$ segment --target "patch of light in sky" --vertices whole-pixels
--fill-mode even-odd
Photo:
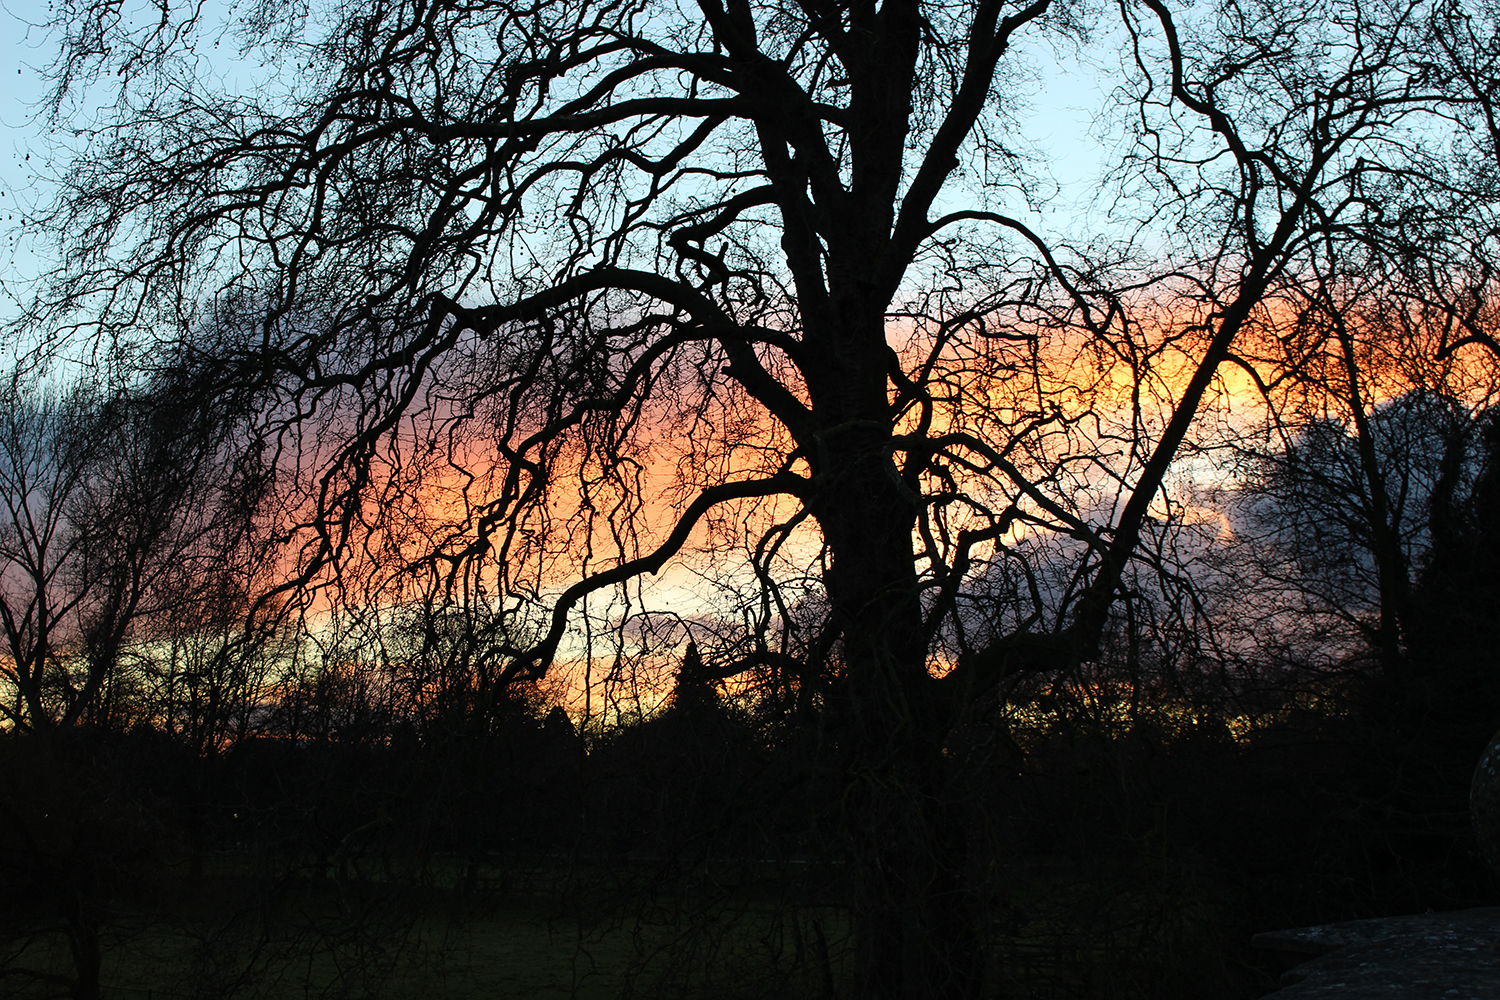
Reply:
[[[1098,66],[1082,52],[1039,46],[1028,56],[1034,61],[1036,77],[1028,109],[1020,115],[1020,127],[1041,161],[1037,168],[1055,187],[1055,194],[1040,205],[1038,228],[1049,237],[1078,240],[1081,221],[1092,215],[1101,190],[1101,180],[1118,157],[1117,142],[1103,138],[1100,133],[1108,119],[1109,83]]]
[[[0,37],[7,38],[0,61],[0,79],[5,80],[0,92],[0,219],[5,237],[0,246],[0,321],[15,314],[20,285],[42,270],[43,264],[30,247],[16,238],[21,213],[44,199],[49,188],[44,179],[46,125],[43,105],[47,90],[41,72],[51,60],[54,49],[38,25],[53,16],[45,0],[8,0],[0,8]]]
[[[16,316],[27,285],[46,269],[49,261],[16,229],[22,213],[47,204],[56,194],[55,172],[65,167],[68,149],[80,144],[69,135],[69,125],[107,119],[114,80],[108,76],[97,86],[71,95],[63,110],[66,121],[61,127],[49,120],[47,103],[51,88],[44,75],[57,54],[57,37],[47,26],[57,14],[56,0],[0,0],[0,52],[0,78],[5,81],[0,97],[0,223],[5,239],[0,245],[0,324]],[[275,72],[253,61],[240,58],[230,35],[217,44],[212,40],[220,25],[231,21],[234,15],[217,2],[197,3],[205,44],[195,72],[213,86],[231,93],[248,92]],[[127,0],[119,12],[123,23],[151,24],[161,15],[158,7],[148,1],[132,4]]]
[[[1034,159],[1032,172],[1039,182],[1038,211],[1030,211],[1020,198],[1005,196],[1002,210],[1018,216],[1051,240],[1081,242],[1107,222],[1108,211],[1100,209],[1102,177],[1118,157],[1117,142],[1104,137],[1110,82],[1101,66],[1113,59],[1108,39],[1084,49],[1028,38],[1028,47],[1017,55],[1030,68],[1014,81],[1026,98],[1018,116],[1018,151]],[[16,240],[15,217],[26,207],[45,203],[55,190],[48,179],[49,155],[65,136],[49,131],[45,108],[48,87],[42,75],[55,53],[55,40],[45,28],[56,12],[49,0],[0,0],[0,35],[7,39],[0,71],[6,82],[0,101],[0,217],[8,235],[0,255],[0,320],[15,314],[20,287],[46,266],[34,248]],[[263,76],[264,67],[240,61],[229,44],[205,46],[210,53],[198,71],[231,92]],[[204,5],[200,22],[207,37],[224,11],[212,2]],[[87,94],[79,109],[88,118]],[[143,5],[141,16],[156,16]],[[128,3],[123,17],[133,16]]]

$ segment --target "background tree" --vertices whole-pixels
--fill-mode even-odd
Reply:
[[[3,438],[6,517],[6,594],[0,609],[11,663],[6,678],[11,689],[6,712],[10,724],[34,732],[39,743],[50,750],[55,727],[76,721],[89,710],[104,679],[98,671],[80,670],[72,677],[68,660],[75,651],[90,604],[105,585],[83,565],[92,540],[88,525],[75,524],[70,517],[98,457],[98,404],[83,390],[68,399],[27,392],[12,381]]]
[[[250,526],[240,517],[245,485],[220,446],[233,429],[222,411],[148,391],[162,384],[142,377],[145,388],[110,387],[84,378],[59,388],[16,370],[6,385],[0,442],[0,616],[8,656],[4,665],[7,783],[0,793],[6,851],[1,877],[16,900],[12,931],[29,944],[7,954],[0,976],[64,984],[75,996],[98,996],[102,943],[113,899],[136,892],[153,850],[145,814],[158,801],[150,780],[122,780],[117,767],[135,751],[110,761],[98,741],[131,733],[189,733],[202,757],[220,751],[236,716],[242,726],[257,683],[241,675],[232,691],[224,676],[224,660],[243,668],[244,634],[189,669],[165,648],[197,638],[228,578],[250,585],[242,543]],[[34,960],[56,936],[66,942],[73,974],[46,972]],[[195,722],[184,727],[184,700],[217,702],[194,707]],[[190,700],[171,689],[183,685],[194,689]],[[155,776],[171,785],[174,773]]]

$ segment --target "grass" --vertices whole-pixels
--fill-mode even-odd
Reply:
[[[104,1000],[239,998],[247,1000],[502,998],[603,1000],[626,996],[824,996],[829,975],[827,952],[841,948],[842,918],[829,907],[785,906],[770,879],[751,884],[716,884],[700,869],[667,880],[657,865],[580,865],[552,857],[473,867],[442,858],[402,872],[383,867],[350,873],[347,881],[280,877],[257,858],[241,855],[216,858],[193,888],[164,881],[150,900],[115,907],[101,936]],[[43,933],[10,964],[67,976],[73,971],[63,936]],[[0,991],[18,999],[56,994],[56,987],[31,983],[7,976]]]
[[[348,881],[273,878],[250,856],[230,856],[213,864],[195,892],[179,892],[151,913],[112,921],[104,955],[105,1000],[176,1000],[183,997],[255,1000],[506,1000],[606,1000],[647,997],[831,1000],[848,979],[848,916],[827,901],[836,874],[753,864],[679,870],[651,862],[596,864],[546,857],[470,867],[454,859],[431,860],[403,872],[382,868],[351,873]],[[995,978],[1003,996],[1039,1000],[1079,997],[1258,996],[1264,984],[1234,968],[1232,908],[1211,883],[1189,869],[1150,871],[1099,861],[1085,865],[1014,864],[999,879],[1008,887],[991,929]],[[65,973],[68,955],[55,935],[30,955]]]

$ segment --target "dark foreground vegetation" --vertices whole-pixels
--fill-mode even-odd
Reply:
[[[693,671],[692,653],[669,701],[650,718],[577,731],[564,712],[519,688],[482,715],[406,715],[334,666],[295,710],[263,704],[263,728],[197,748],[151,721],[79,726],[58,735],[53,757],[22,732],[0,737],[0,867],[5,994],[20,997],[837,997],[849,995],[852,886],[843,798],[856,779],[827,727],[765,689],[728,696]],[[1277,969],[1247,947],[1251,933],[1280,926],[1491,903],[1497,888],[1473,846],[1465,807],[1469,772],[1500,704],[1492,645],[1454,648],[1454,616],[1493,616],[1495,592],[1482,564],[1495,521],[1475,518],[1452,567],[1435,558],[1419,589],[1435,645],[1407,663],[1425,679],[1385,678],[1364,658],[1316,676],[1288,664],[1261,689],[1195,695],[1156,673],[1143,694],[1119,686],[1124,665],[1100,664],[1097,674],[1019,689],[975,710],[945,746],[970,859],[965,888],[981,899],[979,945],[996,996],[1050,998],[1256,997],[1273,988]],[[296,718],[326,720],[322,733],[290,732]]]
[[[851,829],[851,802],[865,780],[836,683],[810,693],[795,674],[738,664],[732,643],[706,657],[689,641],[658,690],[618,665],[589,689],[522,682],[484,689],[486,604],[383,606],[363,620],[249,599],[255,559],[236,554],[252,529],[227,512],[206,519],[173,506],[228,473],[157,462],[183,445],[182,432],[152,437],[151,409],[18,396],[9,412],[11,460],[29,439],[57,470],[80,462],[76,491],[56,497],[54,542],[101,536],[113,545],[44,547],[19,516],[8,526],[14,561],[5,601],[13,668],[0,759],[0,984],[17,998],[857,997],[858,858],[867,833]],[[1142,601],[1113,620],[1098,660],[1052,673],[1020,673],[968,708],[943,741],[943,799],[963,848],[958,886],[972,908],[974,960],[989,996],[1052,998],[1258,997],[1276,985],[1274,959],[1248,949],[1251,934],[1280,927],[1493,903],[1498,887],[1476,848],[1467,809],[1470,774],[1500,715],[1500,422],[1415,392],[1375,408],[1367,425],[1377,482],[1402,508],[1387,524],[1400,544],[1399,577],[1385,587],[1360,482],[1359,436],[1323,422],[1304,426],[1286,448],[1251,452],[1244,479],[1218,499],[1236,530],[1183,535],[1167,551],[1195,573],[1182,605]],[[47,587],[14,570],[28,552],[49,552]],[[718,622],[669,619],[654,626],[714,638]],[[1385,601],[1399,601],[1399,645],[1383,646]],[[137,517],[97,517],[99,501],[127,496]],[[124,415],[139,422],[123,437],[100,433]],[[69,444],[79,426],[103,449]],[[31,439],[15,433],[40,421],[52,430]],[[1174,629],[1193,608],[1202,631]],[[103,571],[79,553],[111,552]]]

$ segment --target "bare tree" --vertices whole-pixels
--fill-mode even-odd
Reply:
[[[6,676],[14,700],[3,709],[10,724],[50,747],[55,733],[81,722],[109,725],[113,699],[130,680],[117,673],[144,620],[175,616],[184,622],[186,610],[210,597],[216,580],[228,569],[247,524],[225,506],[223,470],[213,440],[226,432],[217,414],[206,421],[190,407],[143,395],[108,391],[83,380],[61,390],[15,376],[7,387],[0,442],[0,496],[4,505],[0,612],[10,663]]]
[[[1379,221],[1370,186],[1427,168],[1418,134],[1443,124],[1415,57],[1426,8],[1420,3],[1227,3],[1191,25],[1158,0],[1120,6],[1135,159],[1122,175],[1141,229],[1116,269],[1045,241],[1006,202],[1030,183],[1013,154],[1020,41],[1032,37],[1067,46],[1086,35],[1082,10],[1051,0],[941,4],[484,2],[457,6],[413,1],[339,9],[258,3],[239,25],[245,44],[281,72],[261,94],[215,94],[192,74],[199,8],[163,5],[161,19],[135,26],[110,4],[84,2],[59,15],[58,95],[110,73],[121,82],[118,119],[93,130],[56,209],[36,223],[61,237],[67,252],[27,318],[55,352],[162,337],[186,352],[206,391],[251,400],[293,588],[332,587],[357,565],[384,569],[393,602],[421,577],[510,619],[484,636],[498,665],[488,689],[541,676],[568,647],[570,623],[617,625],[644,596],[641,583],[692,548],[748,552],[743,568],[765,595],[725,673],[777,664],[817,701],[844,761],[858,996],[972,996],[984,987],[982,919],[966,883],[967,845],[943,743],[967,707],[1021,674],[1069,670],[1093,658],[1195,415],[1271,287],[1292,280],[1318,233],[1355,233]],[[1002,563],[1030,582],[974,632],[955,610],[992,600],[982,581]],[[809,624],[788,613],[815,577],[827,612]]]
[[[1272,588],[1310,598],[1309,612],[1343,620],[1352,643],[1362,646],[1388,667],[1401,657],[1412,584],[1429,552],[1429,507],[1447,448],[1467,434],[1477,415],[1495,396],[1495,366],[1482,355],[1461,359],[1443,348],[1453,329],[1445,308],[1424,299],[1399,272],[1385,269],[1367,253],[1348,260],[1331,239],[1312,258],[1313,275],[1278,292],[1273,307],[1241,345],[1237,356],[1259,390],[1265,420],[1250,423],[1250,434],[1234,446],[1250,465],[1236,504],[1245,517],[1239,525],[1250,544],[1268,543],[1260,567]]]
[[[101,680],[71,677],[67,657],[77,640],[79,610],[91,600],[93,587],[78,566],[91,541],[68,517],[70,505],[82,491],[94,458],[93,405],[84,392],[69,398],[26,393],[13,382],[6,402],[3,439],[5,499],[5,592],[0,614],[5,630],[10,664],[6,672],[11,699],[5,710],[10,726],[35,732],[39,741],[50,748],[54,728],[79,717],[90,703],[80,685],[91,695],[97,691]]]
[[[84,378],[59,388],[14,372],[4,387],[0,439],[0,622],[6,657],[0,668],[8,777],[0,802],[6,861],[0,873],[15,904],[1,974],[11,982],[53,983],[82,998],[99,996],[103,942],[116,895],[136,890],[153,848],[137,787],[123,787],[94,756],[97,741],[77,734],[172,727],[173,714],[152,691],[147,662],[205,618],[226,573],[253,585],[240,556],[246,525],[221,493],[232,480],[218,445],[233,428],[221,412],[146,392],[111,389]],[[71,958],[71,975],[47,968],[47,943],[61,937]],[[211,746],[226,735],[223,717],[230,709],[193,734]]]

